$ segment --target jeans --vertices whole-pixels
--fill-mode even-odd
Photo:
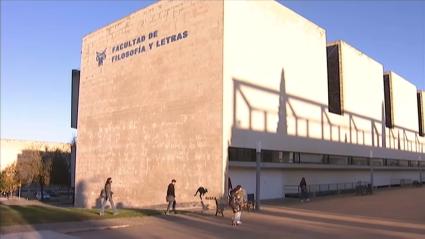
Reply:
[[[241,215],[241,211],[238,211],[234,213],[233,222],[234,223],[240,222]]]
[[[176,206],[176,202],[173,196],[172,199],[170,196],[168,199],[167,213],[169,212],[171,208],[172,208],[174,212],[176,212],[175,208]]]
[[[116,210],[114,202],[112,198],[113,197],[111,197],[107,199],[102,197],[101,200],[101,209],[100,213],[101,215],[104,214],[104,209],[106,205],[107,201],[109,201],[112,209],[115,214],[116,212]]]
[[[308,199],[309,195],[307,191],[308,190],[302,190],[301,193],[301,199],[304,200]]]

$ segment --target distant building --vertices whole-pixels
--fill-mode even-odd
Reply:
[[[270,1],[161,1],[85,36],[82,43],[81,72],[73,71],[73,102],[72,125],[78,129],[76,172],[76,206],[93,207],[107,177],[112,177],[116,201],[126,206],[146,206],[165,203],[165,188],[172,178],[177,180],[176,190],[178,203],[195,201],[193,194],[200,185],[207,187],[210,195],[218,196],[225,194],[229,176],[233,185],[242,184],[250,194],[255,192],[255,165],[256,149],[261,150],[262,161],[261,184],[261,195],[263,199],[284,197],[288,185],[297,185],[303,176],[312,184],[331,184],[365,181],[381,186],[400,183],[404,180],[422,180],[422,171],[425,167],[424,106],[424,92],[393,72],[383,72],[383,65],[342,41],[327,43],[325,30],[276,2]]]
[[[19,158],[24,152],[26,150],[34,150],[45,151],[46,149],[51,151],[58,150],[66,152],[71,152],[71,146],[69,143],[49,142],[38,141],[26,140],[2,139],[0,141],[1,152],[0,150],[1,155],[0,166],[1,170],[4,170],[8,166],[14,163],[16,163]]]

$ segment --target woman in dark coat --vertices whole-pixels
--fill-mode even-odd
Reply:
[[[310,199],[308,198],[308,194],[306,181],[304,177],[302,177],[301,181],[299,186],[301,190],[301,202],[304,202],[304,200],[309,201]]]

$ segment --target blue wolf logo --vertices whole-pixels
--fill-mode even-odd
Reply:
[[[98,66],[104,65],[103,64],[103,63],[106,58],[106,47],[105,50],[100,52],[96,52],[96,61],[98,62]]]

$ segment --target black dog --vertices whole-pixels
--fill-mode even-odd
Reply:
[[[207,188],[205,188],[201,186],[201,187],[198,188],[194,196],[196,196],[198,193],[199,191],[199,196],[202,202],[202,196],[203,196],[208,192]]]

